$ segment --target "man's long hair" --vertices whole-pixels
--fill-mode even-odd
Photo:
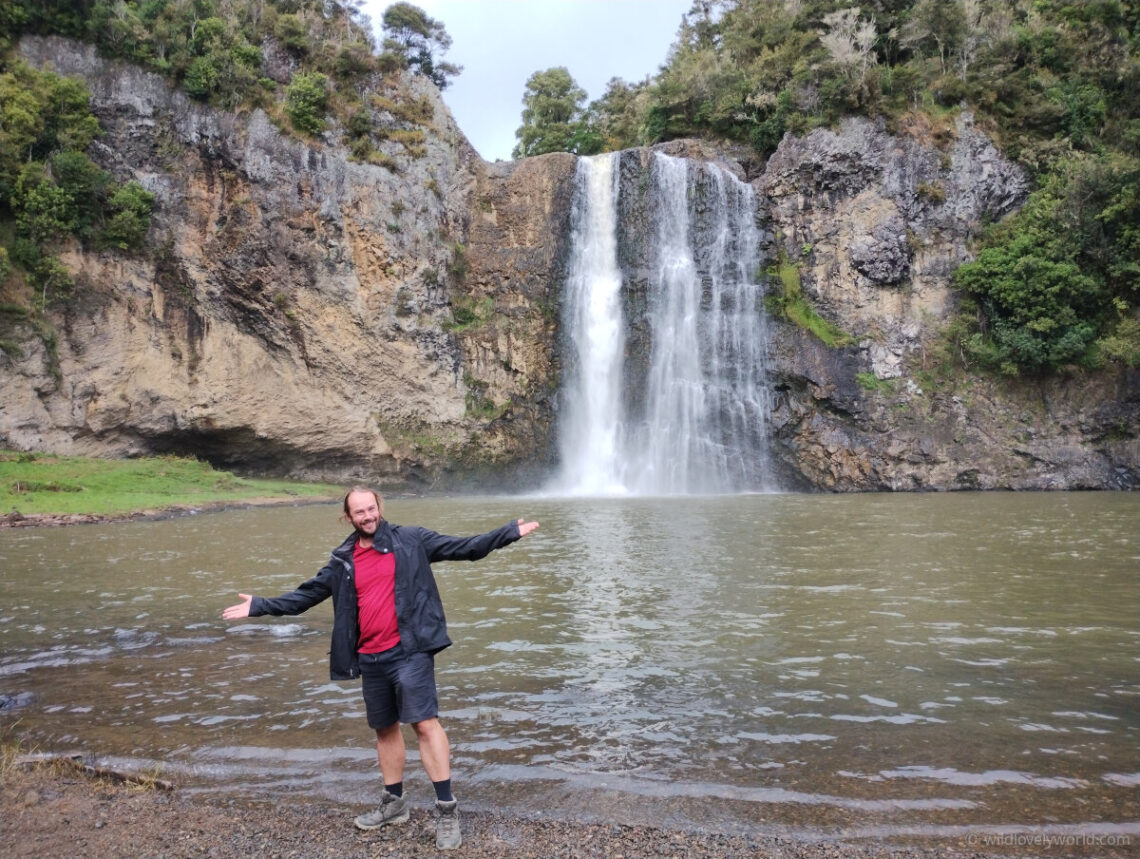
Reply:
[[[384,516],[384,508],[383,499],[380,493],[370,487],[361,485],[351,487],[346,493],[343,502],[343,509],[345,517],[351,521],[351,517],[349,511],[348,499],[351,494],[359,492],[362,493],[370,493],[374,496],[381,518]]]

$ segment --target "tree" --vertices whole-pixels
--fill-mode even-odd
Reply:
[[[1053,257],[1046,241],[1036,235],[1020,234],[1008,244],[983,250],[975,261],[959,267],[954,277],[958,285],[976,299],[988,322],[988,329],[976,333],[968,343],[968,349],[983,363],[1007,373],[1053,371],[1066,364],[1080,361],[1097,336],[1097,326],[1087,318],[1104,300],[1098,279],[1085,274],[1073,261]]]
[[[574,80],[565,67],[555,67],[533,73],[528,80],[523,100],[522,124],[516,131],[515,136],[519,141],[512,153],[512,157],[518,158],[558,151],[592,154],[601,150],[603,138],[592,130],[584,109],[587,94]]]
[[[1140,289],[1140,229],[1140,162],[1127,156],[1074,154],[1034,192],[1018,214],[992,227],[976,260],[958,267],[953,279],[980,311],[979,329],[965,345],[983,364],[1009,373],[1055,371],[1070,363],[1097,364],[1099,348],[1114,357],[1136,353],[1135,308]]]
[[[155,198],[135,183],[118,187],[110,173],[99,167],[84,151],[102,131],[89,106],[90,96],[82,81],[36,70],[22,61],[15,61],[0,77],[0,212],[9,225],[0,256],[7,270],[21,269],[29,284],[39,289],[41,306],[72,289],[72,278],[55,253],[61,243],[75,237],[86,244],[93,239],[122,250],[141,246],[148,230]]]
[[[132,181],[118,188],[108,201],[108,209],[112,214],[106,226],[101,232],[99,238],[104,245],[126,250],[140,247],[145,239],[155,203],[155,196],[136,182]]]
[[[931,42],[935,45],[941,73],[946,74],[951,56],[960,51],[967,36],[969,23],[967,19],[968,10],[960,0],[919,0],[910,11],[909,19],[903,28],[900,41],[903,45],[920,51]]]
[[[42,162],[53,155],[65,150],[83,151],[100,132],[99,122],[90,112],[88,91],[81,81],[35,70],[23,61],[16,61],[0,78],[0,205],[7,204],[19,177],[29,164]],[[30,187],[26,176],[24,188]]]
[[[689,14],[683,18],[676,42],[670,50],[667,62],[650,88],[642,135],[647,142],[699,135],[711,131],[713,135],[739,138],[747,135],[752,112],[746,102],[755,88],[747,73],[747,62],[743,56],[725,48],[726,40],[738,45],[745,40],[725,38],[734,21],[742,21],[749,16],[734,15],[728,5],[704,0],[697,0]]]
[[[190,64],[183,79],[182,84],[184,91],[189,95],[197,99],[206,100],[218,89],[221,74],[212,56],[201,56],[195,58]]]
[[[50,172],[55,183],[70,198],[73,210],[73,221],[72,232],[85,240],[91,236],[97,224],[103,216],[104,205],[109,190],[113,184],[111,175],[97,166],[85,153],[75,150],[64,150],[53,155],[50,160]]]
[[[274,30],[276,38],[290,51],[298,56],[306,56],[309,51],[309,35],[304,22],[295,14],[281,14],[276,21]]]
[[[459,66],[443,61],[441,56],[450,48],[452,41],[442,22],[433,19],[418,7],[406,2],[398,2],[388,7],[382,17],[382,27],[387,37],[384,41],[385,52],[392,54],[401,59],[407,68],[432,80],[441,90],[446,88],[452,78],[458,75],[463,69]]]
[[[591,103],[587,111],[589,125],[599,137],[601,150],[614,151],[639,145],[642,141],[639,132],[639,101],[643,100],[648,83],[632,85],[617,77],[610,79],[601,98]]]
[[[72,231],[78,221],[74,200],[67,190],[54,182],[40,162],[30,162],[21,172],[16,181],[12,202],[18,229],[35,243],[45,245],[55,242]]]
[[[859,21],[859,7],[855,7],[836,11],[824,16],[823,21],[829,30],[820,37],[832,58],[850,77],[857,71],[860,83],[864,81],[868,67],[876,62],[874,51],[876,36],[875,22],[873,18],[869,21]]]

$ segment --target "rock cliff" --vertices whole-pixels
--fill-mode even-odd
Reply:
[[[1046,380],[1011,380],[933,373],[928,348],[937,345],[938,332],[955,308],[949,279],[956,265],[969,259],[971,243],[987,220],[997,220],[1018,208],[1028,193],[1026,179],[963,114],[949,140],[940,145],[906,136],[892,136],[867,120],[848,120],[836,131],[818,130],[802,138],[786,137],[755,183],[764,201],[760,206],[772,237],[771,255],[795,261],[805,296],[858,345],[830,350],[798,331],[776,327],[773,380],[781,396],[773,419],[777,454],[814,486],[840,490],[1132,488],[1140,481],[1140,371],[1080,372]]]
[[[48,312],[55,342],[28,328],[12,332],[20,351],[0,356],[0,444],[21,449],[113,456],[174,452],[198,455],[225,467],[300,477],[448,487],[495,478],[515,486],[538,482],[553,466],[560,376],[560,304],[567,260],[575,158],[564,153],[491,166],[478,159],[430,84],[414,76],[381,84],[430,105],[421,151],[387,140],[388,167],[353,162],[334,134],[304,142],[280,131],[268,113],[224,114],[189,100],[156,75],[98,57],[92,48],[60,39],[27,38],[19,48],[36,65],[84,79],[105,132],[91,156],[119,178],[134,178],[158,197],[147,256],[132,259],[70,247],[63,256],[78,285],[70,300]],[[732,152],[701,143],[669,143],[668,152],[723,162],[756,186],[769,256],[796,262],[805,293],[855,344],[829,350],[792,325],[772,321],[775,453],[795,482],[831,490],[1126,487],[1140,481],[1140,373],[1122,371],[1029,384],[978,379],[934,386],[925,374],[925,348],[954,304],[948,275],[969,253],[981,222],[1014,210],[1026,196],[1025,180],[964,117],[947,146],[889,134],[866,121],[786,140],[766,165],[735,163]],[[408,121],[377,108],[374,121],[399,129]]]
[[[548,343],[553,330],[546,276],[558,251],[549,231],[569,157],[499,173],[483,164],[458,130],[433,86],[416,76],[400,80],[398,98],[427,100],[432,108],[420,154],[394,142],[384,144],[395,169],[350,161],[335,140],[300,141],[279,131],[264,111],[226,115],[189,100],[159,76],[99,58],[91,47],[56,38],[28,38],[20,49],[31,63],[85,80],[104,130],[93,157],[118,176],[134,178],[158,197],[147,259],[132,259],[71,249],[63,255],[78,284],[72,299],[50,313],[57,335],[54,348],[29,329],[19,333],[20,356],[3,356],[2,443],[23,449],[116,456],[169,452],[193,453],[224,466],[302,477],[434,482],[451,469],[522,462],[546,449],[550,393],[556,384]],[[399,118],[378,111],[377,123],[399,126]]]

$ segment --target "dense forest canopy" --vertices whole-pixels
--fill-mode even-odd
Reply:
[[[1004,151],[1028,169],[1037,188],[1021,213],[989,229],[974,261],[958,269],[962,314],[946,332],[960,361],[1013,374],[1057,371],[1071,365],[1140,364],[1140,11],[1137,0],[807,0],[695,0],[656,76],[634,84],[615,78],[591,104],[565,68],[538,70],[527,81],[517,157],[561,150],[587,154],[693,136],[745,143],[764,158],[788,132],[799,135],[855,114],[883,120],[892,131],[945,147],[952,141],[956,116],[967,108]],[[395,141],[413,155],[421,150],[426,107],[401,89],[402,71],[425,76],[442,88],[461,70],[442,58],[452,43],[444,25],[408,2],[388,6],[380,23],[381,43],[355,0],[8,0],[0,8],[0,275],[34,289],[44,302],[67,291],[69,279],[53,252],[63,242],[76,240],[114,252],[143,253],[153,199],[141,187],[105,174],[85,154],[99,130],[81,84],[29,69],[11,49],[23,33],[59,34],[94,43],[101,52],[167,74],[191,97],[225,108],[262,107],[283,130],[305,136],[330,134],[359,159],[396,169],[380,144]]]

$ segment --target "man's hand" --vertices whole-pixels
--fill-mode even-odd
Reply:
[[[525,522],[522,518],[518,518],[518,525],[520,538],[525,536],[539,528],[539,524],[537,521]]]
[[[252,595],[239,593],[242,602],[225,608],[222,613],[222,618],[230,620],[250,617],[249,615],[252,599]]]

